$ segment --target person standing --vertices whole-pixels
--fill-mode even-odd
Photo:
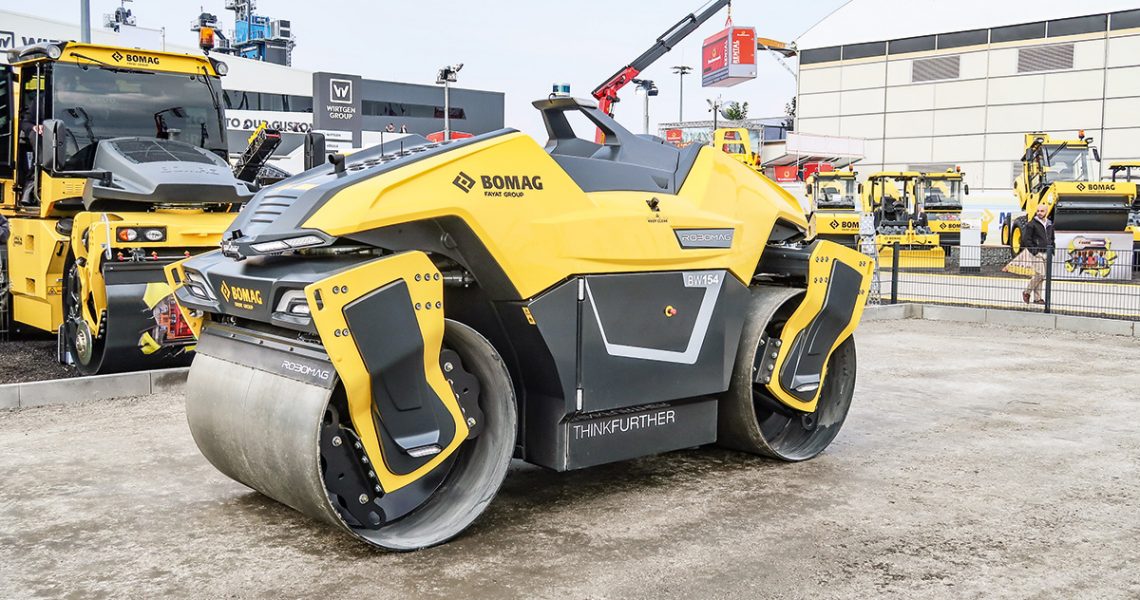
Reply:
[[[1050,267],[1045,262],[1046,250],[1054,244],[1054,225],[1048,218],[1049,206],[1043,203],[1038,205],[1035,216],[1025,227],[1022,242],[1024,247],[1032,256],[1034,274],[1030,279],[1027,287],[1023,292],[1023,299],[1025,303],[1033,302],[1037,304],[1045,304],[1041,291],[1045,276],[1045,269]]]

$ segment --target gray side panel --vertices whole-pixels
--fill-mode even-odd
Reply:
[[[722,271],[673,273],[671,280],[647,281],[647,276],[657,278],[661,274],[639,274],[604,276],[623,279],[614,287],[627,287],[627,302],[620,308],[594,302],[588,292],[583,303],[580,349],[580,377],[584,411],[595,411],[629,407],[648,402],[665,401],[718,393],[727,389],[748,296],[747,287]],[[703,288],[700,301],[693,302],[691,285],[687,287],[685,276],[720,273],[718,285]],[[696,313],[689,330],[673,332],[672,318],[665,316],[665,306]],[[637,322],[642,332],[638,340],[630,340],[627,333],[620,336],[606,326],[624,319]],[[674,336],[683,339],[683,344],[674,344]]]
[[[578,279],[573,279],[541,295],[528,305],[547,351],[552,358],[557,375],[559,395],[555,395],[552,390],[545,393],[528,385],[524,409],[525,427],[523,431],[525,452],[525,459],[529,462],[557,470],[565,470],[565,449],[563,420],[576,410],[578,317],[581,306],[577,299]],[[523,347],[521,336],[515,336],[512,342],[523,364],[538,351]]]

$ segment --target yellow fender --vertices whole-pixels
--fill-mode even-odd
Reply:
[[[870,288],[874,264],[870,258],[857,251],[829,241],[819,241],[810,255],[807,290],[800,305],[788,319],[776,343],[778,355],[774,363],[773,376],[766,386],[775,398],[797,410],[811,412],[815,410],[826,374],[826,364],[831,355],[855,330],[863,313]],[[822,360],[822,368],[814,369],[809,366]]]
[[[454,453],[470,431],[456,397],[439,364],[445,324],[442,275],[424,252],[413,251],[380,258],[346,270],[307,286],[304,291],[315,326],[345,389],[350,417],[383,490],[389,493],[410,484],[429,472]],[[364,354],[377,348],[397,346],[414,335],[413,326],[422,336],[422,374],[431,392],[420,394],[402,385],[395,405],[419,398],[419,408],[388,411],[375,396],[386,384],[382,381],[374,381]],[[400,452],[385,453],[378,429],[385,428],[390,438],[397,437],[400,424],[394,420],[416,410],[427,411],[435,409],[432,403],[441,403],[452,420],[453,429],[439,422],[438,453],[408,473],[392,467]],[[390,307],[386,312],[371,311],[358,321],[350,312],[361,307],[360,302],[374,300],[388,291],[397,303],[375,304]],[[397,325],[400,318],[414,314],[414,324],[405,324],[406,334]],[[377,326],[369,335],[367,331],[369,324]],[[446,439],[447,428],[452,429],[450,439]],[[398,368],[412,368],[404,362]]]

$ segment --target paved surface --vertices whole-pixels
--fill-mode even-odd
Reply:
[[[899,302],[939,302],[997,308],[1025,308],[1021,294],[1028,282],[1028,277],[958,275],[949,274],[910,273],[899,271]],[[1054,280],[1052,302],[1056,311],[1082,315],[1103,315],[1131,319],[1140,319],[1140,285],[1127,283],[1104,283]],[[883,298],[890,298],[891,280],[890,271],[880,271],[880,293]]]
[[[77,371],[59,364],[57,360],[57,344],[54,338],[49,340],[45,339],[16,339],[9,341],[0,341],[0,365],[5,366],[0,371],[0,384],[35,381],[73,377],[78,375]]]
[[[198,455],[187,430],[179,396],[163,393],[135,399],[0,413],[0,598],[246,597],[443,598],[1137,598],[1140,593],[1140,383],[1140,339],[956,323],[890,321],[869,323],[859,331],[859,384],[848,424],[830,449],[814,461],[789,466],[715,449],[686,451],[561,475],[517,465],[488,513],[460,539],[442,547],[405,555],[375,552],[225,479]]]

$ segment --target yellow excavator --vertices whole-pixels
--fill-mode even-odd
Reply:
[[[1123,233],[1127,231],[1137,193],[1137,183],[1116,181],[1100,181],[1094,170],[1093,161],[1099,162],[1100,158],[1091,138],[1079,131],[1077,139],[1056,139],[1045,133],[1037,132],[1025,135],[1025,150],[1021,158],[1023,171],[1016,180],[1014,186],[1022,213],[1015,217],[1007,216],[1002,226],[1002,242],[1009,247],[1013,255],[1020,253],[1023,229],[1028,223],[1028,215],[1034,215],[1039,205],[1044,204],[1048,207],[1048,214],[1057,230],[1094,233]]]
[[[167,278],[199,341],[185,391],[188,422],[199,449],[221,473],[381,549],[411,550],[445,542],[467,528],[494,498],[513,456],[559,472],[711,443],[787,461],[812,459],[831,443],[849,410],[856,373],[854,332],[863,311],[873,268],[871,258],[832,242],[806,239],[807,221],[796,199],[775,183],[713,148],[695,145],[680,149],[628,132],[591,100],[554,96],[535,101],[550,139],[544,144],[511,129],[437,143],[414,137],[331,158],[331,162],[261,190],[224,234],[221,249],[167,266]],[[590,131],[576,133],[569,117],[590,121]]]
[[[229,162],[219,77],[227,71],[224,63],[201,56],[68,42],[35,44],[7,51],[9,64],[0,67],[0,213],[10,224],[4,268],[13,325],[57,334],[60,359],[89,374],[188,364],[195,337],[173,299],[162,272],[166,264],[216,247],[239,206],[254,194],[247,184],[235,177]]]
[[[945,265],[945,253],[938,234],[930,228],[924,205],[925,195],[916,194],[916,184],[924,175],[918,172],[909,171],[905,172],[878,172],[869,176],[863,185],[862,202],[864,214],[873,214],[876,231],[876,241],[880,264],[890,265],[895,263],[894,250],[897,244],[899,251],[897,262],[899,269],[942,269]]]
[[[808,179],[805,186],[805,192],[809,200],[809,236],[836,242],[857,249],[860,227],[860,214],[857,210],[857,203],[863,186],[856,181],[857,173],[851,170],[837,170],[813,173]]]

